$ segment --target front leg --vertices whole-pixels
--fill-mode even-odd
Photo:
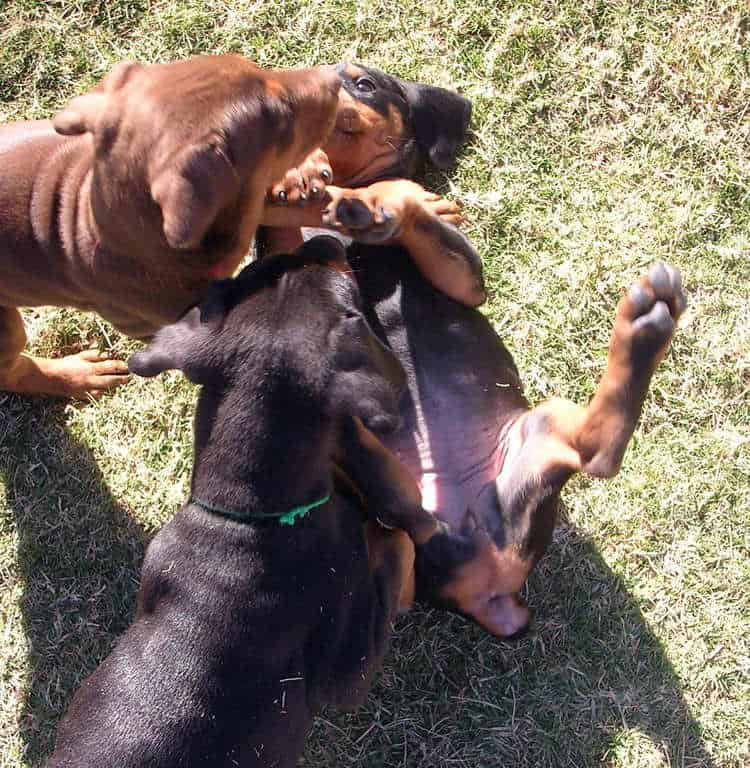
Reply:
[[[348,420],[342,427],[339,442],[339,454],[335,457],[337,463],[352,480],[362,494],[371,519],[376,520],[382,527],[399,529],[406,532],[417,545],[422,545],[441,530],[440,523],[422,507],[420,491],[415,480],[400,461],[357,417]]]
[[[26,338],[22,317],[15,307],[0,307],[0,390],[22,394],[49,395],[82,399],[99,398],[106,391],[126,383],[129,379],[129,372],[125,362],[112,359],[106,354],[94,349],[85,350],[80,353],[52,359],[42,358],[23,354]]]
[[[486,299],[481,261],[468,239],[456,227],[462,220],[458,205],[424,189],[414,182],[399,179],[379,182],[364,188],[350,190],[334,188],[329,189],[330,205],[323,211],[322,220],[325,225],[339,230],[360,242],[375,244],[394,243],[406,249],[423,275],[431,284],[451,298],[469,306],[477,306]]]
[[[313,670],[315,682],[310,685],[313,707],[326,704],[350,711],[364,703],[374,677],[382,666],[392,632],[392,624],[398,613],[411,607],[414,597],[414,544],[403,531],[388,531],[372,521],[365,524],[364,535],[367,552],[367,576],[358,589],[337,603],[342,612],[337,615],[335,621],[323,623],[323,632],[313,638],[306,649],[308,670]]]
[[[377,591],[382,597],[379,609],[381,614],[379,621],[383,626],[383,632],[386,632],[398,612],[405,611],[412,606],[415,595],[415,547],[411,538],[403,530],[386,530],[378,523],[370,521],[365,526],[365,538],[368,554],[368,563]],[[387,635],[381,636],[376,635],[373,650],[374,654],[382,658],[387,648]]]

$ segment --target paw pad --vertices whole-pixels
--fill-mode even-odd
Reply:
[[[679,270],[658,261],[639,282],[632,286],[628,294],[628,301],[625,309],[636,336],[653,338],[663,344],[671,337],[677,320],[686,307],[687,300],[682,288],[682,280]]]

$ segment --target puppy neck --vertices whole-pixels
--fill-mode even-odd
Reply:
[[[325,497],[331,490],[331,458],[335,436],[334,426],[316,408],[297,399],[285,398],[281,405],[272,393],[248,393],[239,388],[220,391],[204,388],[199,399],[195,420],[194,463],[190,494],[206,506],[236,512],[238,516],[280,515]]]

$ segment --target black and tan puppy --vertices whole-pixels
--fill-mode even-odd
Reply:
[[[343,63],[335,68],[342,81],[335,124],[323,147],[334,170],[334,182],[341,186],[358,187],[386,178],[413,178],[427,161],[441,171],[451,167],[465,139],[471,117],[471,102],[459,94],[439,87],[403,80],[372,67]]]
[[[130,359],[131,370],[146,377],[174,367],[202,386],[195,416],[195,455],[190,500],[152,541],[144,563],[135,621],[113,650],[75,695],[60,728],[50,767],[142,768],[244,766],[289,768],[297,763],[313,714],[324,704],[352,707],[361,701],[386,650],[392,618],[412,597],[414,545],[403,531],[387,532],[371,523],[363,527],[363,509],[356,493],[341,495],[334,486],[333,457],[337,457],[356,486],[366,490],[368,516],[409,530],[417,542],[428,540],[436,530],[433,519],[420,508],[418,489],[363,424],[387,431],[395,427],[405,375],[392,354],[374,337],[364,317],[355,282],[343,274],[343,249],[328,237],[310,242],[295,255],[270,258],[246,268],[236,279],[217,283],[204,302],[158,333],[150,346]]]
[[[578,470],[595,477],[613,477],[617,472],[647,396],[650,380],[669,345],[678,319],[687,304],[678,270],[658,263],[625,294],[617,305],[606,370],[590,403],[585,408],[557,398],[532,408],[523,394],[520,377],[510,353],[483,314],[436,291],[419,262],[400,246],[352,244],[348,247],[348,259],[357,280],[369,322],[396,355],[406,371],[408,394],[401,401],[401,425],[397,431],[379,436],[419,481],[423,506],[449,527],[451,534],[434,536],[416,552],[417,597],[468,616],[497,637],[510,637],[525,630],[532,616],[518,593],[552,539],[562,487]],[[442,239],[456,243],[453,253],[463,258],[464,284],[481,283],[481,263],[469,244],[452,226],[435,217],[430,232],[438,256]],[[349,217],[349,205],[332,207],[330,217]],[[365,233],[367,215],[362,212],[357,223]],[[359,201],[364,212],[369,204],[365,189]],[[377,229],[376,210],[369,209],[373,229]]]
[[[467,272],[464,268],[467,259],[478,262],[472,249],[455,230],[435,224],[460,224],[459,205],[423,188],[411,180],[421,168],[432,165],[444,171],[454,163],[459,150],[465,140],[471,115],[471,102],[460,94],[438,87],[402,80],[374,68],[356,64],[339,64],[336,68],[342,82],[333,129],[322,147],[309,155],[300,167],[290,170],[269,192],[263,215],[260,253],[277,253],[296,248],[302,241],[301,227],[330,227],[363,242],[396,244],[407,250],[425,277],[448,297],[473,306],[485,299],[480,267]]]
[[[292,169],[269,190],[269,203],[279,205],[306,204],[322,197],[325,186],[333,181],[339,187],[361,187],[383,179],[412,178],[428,163],[444,171],[452,166],[465,140],[471,117],[471,102],[460,94],[438,87],[397,78],[373,67],[342,62],[335,67],[342,83],[334,126],[326,141],[297,168]]]

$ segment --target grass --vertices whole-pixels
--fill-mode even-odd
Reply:
[[[515,356],[532,400],[557,394],[585,402],[602,371],[614,306],[620,291],[656,257],[681,267],[691,302],[672,349],[657,376],[620,476],[612,482],[573,481],[564,494],[564,515],[551,548],[527,587],[536,615],[534,632],[519,642],[499,644],[458,618],[419,608],[400,620],[388,663],[366,706],[350,716],[330,712],[317,721],[305,757],[305,766],[411,766],[423,768],[572,766],[730,768],[750,761],[750,256],[750,13],[743,1],[444,0],[356,3],[351,0],[109,0],[6,0],[0,7],[0,120],[47,117],[70,96],[89,88],[117,59],[162,60],[200,52],[238,51],[265,65],[289,66],[356,58],[401,75],[461,89],[475,101],[474,138],[451,177],[431,180],[465,202],[470,234],[483,255],[492,296],[485,309]],[[0,395],[0,768],[40,765],[52,745],[55,726],[77,684],[101,660],[130,619],[144,546],[185,497],[190,465],[190,421],[194,391],[175,375],[133,383],[97,404],[84,407]],[[123,356],[135,347],[98,321],[64,310],[28,312],[33,350],[71,350],[95,341]]]

